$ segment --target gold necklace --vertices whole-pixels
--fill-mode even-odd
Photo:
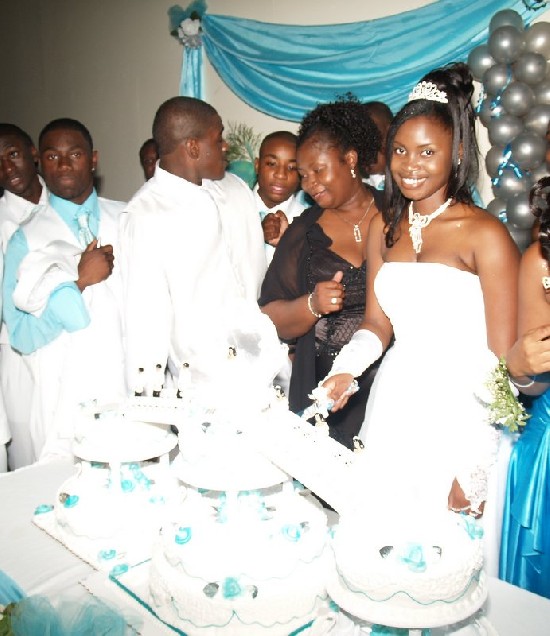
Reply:
[[[370,202],[364,214],[360,220],[356,223],[351,222],[343,216],[336,209],[331,210],[344,222],[353,227],[354,240],[358,243],[362,243],[362,235],[360,230],[360,226],[366,217],[374,201],[374,196]]]

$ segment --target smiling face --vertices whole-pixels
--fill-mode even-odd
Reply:
[[[0,187],[16,195],[31,201],[36,190],[40,193],[40,185],[38,181],[36,164],[38,160],[38,154],[34,146],[29,146],[25,140],[14,134],[7,134],[0,137]]]
[[[355,192],[360,178],[354,179],[351,173],[351,167],[356,168],[357,157],[354,151],[344,153],[326,139],[315,135],[303,142],[297,151],[297,164],[303,190],[312,197],[320,207],[332,209],[339,208],[349,201]]]
[[[282,203],[295,193],[299,186],[299,179],[296,161],[296,144],[282,137],[273,137],[262,144],[260,155],[255,164],[255,169],[257,173],[258,193],[263,202],[270,208]]]
[[[90,148],[89,144],[83,134],[77,130],[60,128],[51,130],[42,137],[40,144],[40,160],[44,179],[49,190],[57,196],[77,204],[83,203],[90,195],[93,189],[93,174],[97,161],[97,153]]]
[[[419,116],[408,120],[397,130],[393,144],[390,168],[394,180],[404,197],[416,202],[415,209],[423,214],[434,210],[445,200],[447,187],[452,168],[452,133],[436,119]]]

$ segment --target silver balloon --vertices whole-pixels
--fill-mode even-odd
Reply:
[[[502,94],[501,101],[505,111],[509,114],[521,117],[528,113],[531,108],[535,103],[535,95],[531,87],[524,83],[517,81],[512,81],[504,90]]]
[[[488,127],[492,121],[496,118],[500,117],[504,112],[503,106],[499,104],[492,108],[493,97],[489,96],[482,102],[481,108],[479,112],[479,118],[485,127]]]
[[[499,198],[507,201],[508,199],[517,194],[526,192],[530,184],[528,179],[518,177],[513,170],[505,170],[499,180],[497,184],[493,184],[492,189],[496,198]]]
[[[530,184],[531,188],[538,180],[542,178],[550,175],[550,172],[547,166],[546,161],[541,164],[535,168],[529,171],[528,175]]]
[[[532,132],[524,131],[513,140],[511,145],[512,153],[512,157],[515,163],[521,168],[525,170],[529,170],[537,167],[544,161],[547,147],[546,140],[540,136]]]
[[[541,54],[530,52],[524,52],[514,65],[513,73],[516,80],[523,82],[529,85],[535,85],[542,81],[545,78],[547,70],[547,63],[545,57]]]
[[[531,229],[521,229],[507,224],[507,228],[512,238],[521,252],[525,251],[529,246],[532,242]]]
[[[534,217],[531,212],[529,202],[529,196],[527,192],[523,193],[517,194],[507,199],[506,207],[507,223],[512,225],[517,228],[522,229],[530,229],[532,226],[534,221]]]
[[[489,68],[495,64],[495,62],[490,53],[487,45],[479,45],[470,51],[467,62],[472,74],[476,80],[481,81],[484,74]]]
[[[488,128],[488,133],[491,144],[504,147],[523,131],[523,123],[519,118],[512,115],[505,114],[500,117],[490,121]]]
[[[496,177],[498,173],[499,165],[503,162],[504,158],[504,149],[498,146],[492,146],[488,152],[485,159],[487,172],[490,177]]]
[[[525,45],[524,34],[511,26],[501,26],[494,30],[490,36],[488,42],[488,46],[490,53],[496,62],[505,63],[512,63],[516,61],[522,53]]]
[[[531,108],[531,109],[524,118],[524,124],[526,129],[542,137],[546,135],[547,128],[550,121],[550,104],[538,104]]]
[[[536,86],[534,87],[535,97],[536,103],[541,104],[550,104],[550,78],[547,77]]]
[[[507,220],[506,219],[506,201],[497,197],[488,204],[486,209],[489,213],[503,221]]]
[[[491,33],[501,26],[510,26],[515,27],[518,31],[522,31],[524,27],[521,15],[515,11],[510,9],[505,9],[494,14],[490,21],[489,28],[489,33]]]
[[[525,32],[525,44],[526,50],[543,55],[546,59],[550,59],[550,24],[546,22],[539,22],[530,26]]]
[[[512,76],[511,69],[505,64],[494,64],[483,74],[482,79],[483,86],[487,94],[494,96],[500,93],[504,87],[510,83],[513,77]]]

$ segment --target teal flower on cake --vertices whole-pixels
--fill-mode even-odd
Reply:
[[[53,505],[45,504],[41,504],[35,509],[34,514],[36,515],[43,514],[49,512],[50,512],[54,509]]]
[[[71,508],[75,506],[78,502],[80,498],[76,495],[70,495],[67,493],[60,493],[59,498],[60,502],[62,503],[65,508]]]
[[[291,541],[296,542],[301,538],[301,526],[293,524],[289,524],[282,527],[281,531],[285,537]]]
[[[180,527],[177,532],[175,536],[175,542],[180,545],[185,544],[189,542],[192,536],[192,529],[189,527]]]
[[[403,550],[399,558],[411,571],[420,573],[426,571],[426,562],[422,546],[418,544],[408,544]]]
[[[229,577],[224,580],[223,584],[222,593],[224,598],[229,599],[239,597],[242,593],[241,587],[236,579],[232,577]]]
[[[116,557],[117,553],[116,550],[112,549],[107,549],[109,550],[101,550],[98,554],[98,559],[101,560],[111,560]]]

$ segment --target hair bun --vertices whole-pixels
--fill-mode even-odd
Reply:
[[[460,62],[455,62],[431,71],[421,79],[424,81],[430,81],[436,84],[440,90],[444,90],[451,95],[462,96],[467,101],[471,100],[474,90],[473,77],[467,64]]]

